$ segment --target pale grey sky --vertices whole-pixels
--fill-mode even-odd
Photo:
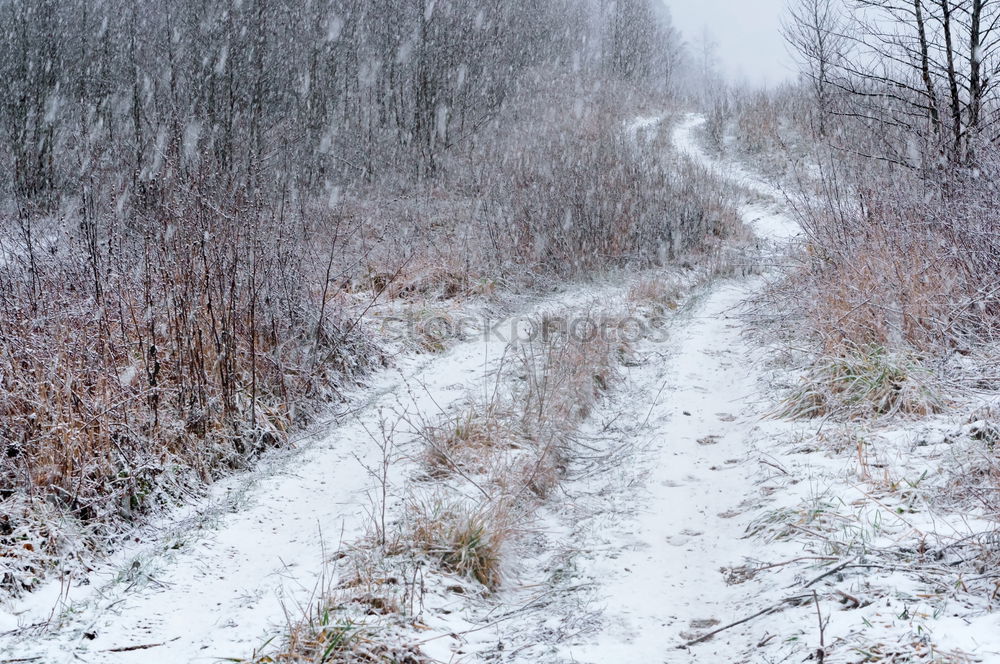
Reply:
[[[702,41],[702,33],[707,28],[718,44],[718,55],[725,73],[736,79],[743,79],[752,84],[774,84],[795,76],[795,65],[779,33],[781,19],[788,0],[663,0],[671,11],[675,23],[692,47],[697,48]]]

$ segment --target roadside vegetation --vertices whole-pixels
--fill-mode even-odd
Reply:
[[[802,83],[769,93],[729,91],[715,104],[727,138],[716,146],[759,161],[772,177],[782,183],[805,235],[797,265],[779,296],[792,307],[790,317],[829,354],[914,352],[928,360],[958,353],[966,355],[987,349],[996,341],[996,225],[994,180],[1000,157],[996,143],[998,98],[994,87],[983,79],[1000,57],[991,26],[1000,9],[994,2],[918,3],[904,10],[886,2],[804,0],[795,3],[786,25],[787,37],[802,63]],[[883,33],[872,26],[885,24],[900,34]],[[865,53],[875,52],[884,60],[869,61]],[[853,17],[842,10],[858,8]]]

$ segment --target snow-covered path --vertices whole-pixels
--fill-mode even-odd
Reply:
[[[506,344],[481,334],[441,356],[405,361],[366,392],[370,396],[328,434],[293,453],[279,454],[270,467],[216,485],[209,506],[160,530],[149,529],[144,542],[125,550],[83,584],[62,588],[56,583],[0,611],[0,658],[47,662],[144,663],[210,662],[246,656],[274,636],[287,608],[293,618],[315,593],[329,551],[364,534],[374,481],[363,468],[377,466],[380,408],[430,418],[468,396],[471,385],[488,385]],[[691,657],[673,648],[691,631],[700,633],[715,621],[727,622],[747,612],[738,602],[742,589],[729,587],[719,567],[741,562],[750,553],[736,514],[755,486],[745,459],[746,439],[761,414],[753,396],[757,385],[735,310],[752,291],[752,284],[734,281],[717,284],[677,322],[668,344],[646,344],[647,362],[632,370],[619,403],[626,404],[623,420],[639,424],[646,443],[634,459],[645,479],[630,497],[634,518],[595,514],[587,537],[601,540],[576,543],[605,551],[580,560],[580,574],[597,582],[596,596],[605,609],[601,629],[558,643],[559,656],[582,662],[618,663]],[[795,234],[794,224],[756,203],[743,211],[761,238],[781,240]],[[702,119],[692,116],[675,128],[674,141],[677,147],[714,168],[693,137]],[[556,295],[550,304],[566,306],[595,295],[593,288]],[[570,484],[568,492],[590,490],[586,480]],[[701,647],[705,655],[726,642],[721,638]],[[24,628],[46,620],[55,615],[49,628]],[[741,185],[753,184],[748,175],[737,174]],[[757,192],[773,196],[762,184]]]
[[[743,536],[742,505],[756,491],[748,463],[746,439],[761,414],[752,398],[756,387],[735,310],[748,294],[745,285],[729,283],[716,287],[694,311],[688,322],[673,333],[666,361],[650,361],[631,375],[631,386],[621,403],[625,405],[624,421],[640,421],[651,412],[647,426],[636,433],[647,442],[635,458],[645,476],[639,485],[629,488],[634,518],[601,524],[595,548],[610,554],[592,558],[585,575],[599,583],[595,601],[603,607],[602,628],[585,639],[560,649],[562,656],[581,662],[681,661],[692,656],[675,648],[711,627],[736,620],[748,611],[738,596],[743,590],[728,585],[722,567],[738,567],[752,552]],[[724,639],[704,645],[693,656],[704,657],[718,650]]]
[[[679,646],[764,608],[783,592],[739,576],[744,563],[762,553],[744,536],[748,517],[760,496],[758,464],[750,462],[754,440],[761,435],[761,421],[769,405],[759,392],[760,376],[740,309],[761,284],[758,278],[717,282],[672,324],[668,343],[645,342],[638,350],[643,361],[629,373],[626,386],[596,416],[594,438],[606,438],[602,450],[630,449],[623,471],[620,457],[567,483],[568,504],[553,516],[563,532],[546,546],[573,551],[571,589],[538,630],[524,624],[525,639],[514,639],[519,654],[503,661],[614,664],[633,662],[729,662],[750,646],[747,629],[735,628],[687,649]],[[675,128],[673,140],[678,149],[749,190],[771,200],[744,205],[741,213],[762,242],[777,250],[799,232],[795,224],[779,212],[778,192],[743,172],[719,165],[699,147],[694,133],[705,120],[691,115]],[[522,629],[507,624],[494,637]],[[575,588],[590,587],[583,600]]]
[[[183,521],[174,533],[151,533],[152,546],[129,551],[93,577],[88,586],[69,588],[69,601],[59,603],[68,612],[54,623],[56,630],[15,632],[0,641],[0,651],[7,657],[41,657],[44,662],[75,661],[79,655],[89,662],[131,662],[175,664],[246,656],[272,635],[286,605],[293,615],[315,590],[323,567],[324,550],[335,549],[343,542],[350,542],[364,534],[371,481],[361,464],[373,467],[379,463],[371,436],[379,436],[379,408],[428,413],[466,395],[466,381],[489,372],[503,348],[486,338],[460,345],[444,357],[386,374],[372,392],[380,396],[346,419],[327,436],[282,459],[278,467],[260,469],[244,479],[244,487],[237,478],[213,489],[219,513],[185,533]],[[13,607],[19,614],[6,616],[4,630],[46,619],[53,610],[51,592],[41,591]],[[157,644],[149,649],[119,650]]]
[[[780,243],[793,239],[801,233],[800,227],[788,216],[780,212],[775,212],[774,205],[785,202],[785,195],[782,190],[745,169],[741,164],[730,162],[723,163],[711,156],[702,146],[695,134],[706,122],[705,117],[695,114],[689,114],[674,130],[671,140],[677,149],[699,163],[713,171],[722,178],[731,182],[762,197],[767,203],[749,203],[742,208],[741,212],[745,220],[761,240]]]
[[[468,395],[475,386],[489,387],[510,336],[517,333],[518,317],[495,324],[441,355],[405,357],[363,390],[328,433],[296,450],[277,453],[255,470],[214,485],[210,498],[185,513],[138,533],[143,541],[126,548],[83,581],[64,586],[55,580],[25,597],[0,607],[0,660],[103,663],[134,662],[173,664],[245,657],[274,637],[285,619],[301,616],[320,584],[326,558],[339,547],[361,539],[369,525],[376,479],[365,469],[378,467],[382,460],[378,444],[384,412],[393,421],[431,419]],[[528,316],[555,303],[562,306],[594,291],[579,289],[557,294],[527,307],[522,313]],[[398,475],[407,472],[408,464],[400,462],[390,471]]]
[[[611,543],[621,536],[624,552],[599,562],[592,575],[604,585],[605,628],[565,653],[580,662],[688,661],[723,661],[747,647],[740,630],[725,632],[715,639],[684,650],[677,647],[719,626],[737,621],[754,611],[747,586],[737,585],[725,570],[736,569],[754,556],[753,544],[743,537],[746,525],[740,517],[758,494],[756,464],[745,463],[767,403],[757,393],[760,384],[738,309],[754,292],[756,283],[728,281],[716,286],[693,313],[688,323],[674,332],[667,362],[649,363],[632,377],[632,391],[626,402],[641,404],[652,413],[645,436],[650,442],[641,456],[647,474],[634,521],[617,524],[617,534],[605,535]],[[693,134],[704,120],[692,115],[675,129],[673,140],[678,149],[743,186],[772,199],[781,193],[743,171],[718,166],[699,146]],[[792,219],[759,204],[749,204],[741,211],[761,241],[782,243],[799,232]]]

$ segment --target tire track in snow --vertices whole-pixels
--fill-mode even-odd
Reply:
[[[769,594],[780,596],[780,590],[738,575],[741,566],[761,553],[744,537],[747,516],[760,497],[755,464],[747,463],[753,439],[760,435],[765,406],[759,394],[759,377],[738,311],[762,280],[724,280],[710,289],[684,320],[676,321],[668,348],[647,343],[639,347],[646,360],[630,372],[627,386],[595,416],[594,439],[604,438],[602,450],[633,449],[631,457],[615,458],[607,467],[566,484],[567,503],[556,512],[547,549],[561,548],[575,552],[566,566],[572,576],[567,592],[524,623],[500,625],[491,635],[493,643],[506,640],[504,662],[568,662],[594,664],[623,664],[627,662],[732,662],[754,644],[747,642],[754,626],[732,629],[687,650],[677,647],[707,632],[750,615],[766,605]],[[771,199],[781,193],[737,168],[724,167],[701,150],[694,135],[705,119],[691,114],[674,129],[673,141],[678,150],[741,186]],[[763,242],[781,244],[799,234],[793,221],[764,204],[744,205],[742,215]],[[552,562],[538,561],[537,566],[551,571]]]
[[[370,437],[380,431],[382,409],[399,418],[429,419],[470,396],[470,387],[488,390],[508,344],[481,330],[474,338],[432,358],[404,358],[397,369],[377,375],[330,431],[295,450],[281,451],[252,472],[219,483],[210,491],[210,499],[167,524],[140,530],[148,543],[126,548],[85,579],[65,588],[55,581],[21,599],[8,602],[0,616],[0,658],[53,663],[83,660],[94,664],[209,662],[246,656],[281,631],[286,609],[296,618],[313,597],[324,570],[324,557],[365,535],[374,481],[363,468],[381,464],[380,452]],[[602,293],[591,286],[575,288],[542,298],[492,329],[512,330],[522,318],[555,307],[580,306]],[[410,465],[402,462],[393,467],[393,484],[401,487]],[[112,650],[152,646],[117,652]]]

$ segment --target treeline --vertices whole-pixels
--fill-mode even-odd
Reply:
[[[0,73],[7,89],[0,103],[2,179],[24,214],[35,209],[51,209],[64,194],[98,186],[117,196],[127,195],[138,209],[154,204],[174,179],[207,178],[224,189],[243,184],[312,194],[357,178],[433,176],[445,152],[489,125],[526,75],[605,68],[610,76],[647,81],[661,87],[670,77],[670,44],[677,41],[651,1],[633,0],[595,4],[579,0],[528,1],[446,0],[235,0],[210,4],[199,0],[137,1],[96,0],[19,2],[6,0],[0,6]]]
[[[819,132],[824,134],[831,117],[865,128],[876,142],[868,156],[884,159],[902,167],[920,169],[936,175],[975,165],[983,149],[988,154],[1000,138],[997,82],[994,76],[1000,67],[1000,4],[992,0],[917,0],[901,3],[888,0],[800,0],[793,5],[785,34],[799,55],[814,98]]]

